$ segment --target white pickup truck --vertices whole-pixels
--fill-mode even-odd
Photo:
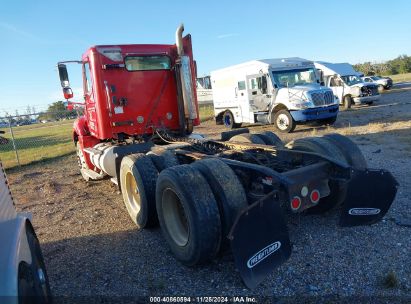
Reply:
[[[247,62],[211,72],[211,82],[213,94],[214,111],[217,124],[223,124],[229,128],[239,127],[243,123],[256,123],[273,124],[282,132],[292,132],[297,124],[315,121],[324,124],[331,124],[335,122],[338,113],[339,103],[331,89],[321,86],[317,77],[313,62],[300,58],[285,58],[283,59],[272,59],[256,60]]]
[[[30,215],[22,213],[17,213],[14,204],[5,173],[0,161],[0,302],[5,301],[9,303],[51,303],[51,296],[49,284],[45,266],[39,242],[37,238],[30,220]]]
[[[340,103],[346,109],[350,108],[352,104],[365,104],[370,105],[379,100],[380,96],[378,89],[378,86],[372,83],[365,83],[360,77],[360,73],[354,70],[352,66],[348,63],[314,62],[315,66],[321,80],[321,83],[330,88],[340,101]]]

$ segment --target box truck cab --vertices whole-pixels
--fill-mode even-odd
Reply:
[[[196,79],[196,83],[197,99],[199,104],[202,105],[207,104],[211,104],[213,101],[212,89],[210,76],[208,75],[206,76],[199,77]]]
[[[325,124],[333,124],[337,118],[339,103],[330,89],[320,85],[315,70],[314,62],[299,58],[286,58],[284,59],[267,59],[251,61],[211,72],[211,77],[214,105],[214,110],[217,124],[223,124],[229,128],[239,127],[243,123],[257,123],[274,124],[281,132],[292,132],[297,124],[301,123],[315,121]]]
[[[360,77],[361,73],[354,70],[352,66],[348,63],[314,62],[315,66],[317,69],[318,75],[322,83],[323,84],[332,89],[333,93],[339,98],[340,102],[344,107],[346,109],[350,108],[352,104],[365,104],[370,105],[375,101],[379,100],[380,96],[378,90],[378,86],[372,83],[365,83]]]

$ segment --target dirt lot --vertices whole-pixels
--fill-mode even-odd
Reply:
[[[290,220],[289,226],[293,248],[292,257],[255,290],[251,291],[245,288],[236,270],[231,256],[222,257],[205,266],[188,269],[175,261],[158,229],[138,231],[129,218],[115,186],[108,180],[86,184],[78,173],[76,160],[74,155],[25,168],[17,172],[9,172],[9,178],[19,211],[32,211],[34,226],[41,242],[50,279],[52,291],[56,296],[89,295],[134,296],[179,295],[195,296],[246,295],[283,297],[324,295],[392,297],[411,297],[411,228],[400,225],[404,218],[410,219],[411,181],[411,86],[382,95],[381,101],[372,106],[363,106],[341,113],[335,126],[319,128],[298,127],[294,133],[280,136],[285,143],[294,138],[336,132],[347,135],[358,144],[366,157],[370,167],[390,169],[401,185],[394,203],[383,221],[373,226],[350,228],[340,228],[336,226],[338,211],[333,211],[324,216],[303,216]],[[195,131],[215,137],[223,129],[209,120]],[[273,130],[273,126],[252,126],[251,131]]]

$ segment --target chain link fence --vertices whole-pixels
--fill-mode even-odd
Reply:
[[[28,115],[21,115],[0,117],[0,130],[1,134],[0,151],[0,158],[5,168],[9,168],[18,167],[42,160],[58,157],[72,153],[75,151],[71,138],[73,121],[82,113],[77,110],[69,111],[35,113]]]
[[[0,158],[5,168],[17,168],[32,163],[69,154],[76,151],[71,139],[73,121],[80,115],[82,115],[82,109],[76,109],[72,111],[44,112],[27,115],[20,115],[0,117],[0,154]],[[212,119],[214,116],[213,104],[203,104],[199,106],[200,114],[200,118],[202,122]]]

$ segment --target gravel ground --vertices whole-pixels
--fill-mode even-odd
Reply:
[[[406,219],[410,220],[411,181],[409,177],[411,166],[411,89],[406,89],[384,94],[376,106],[368,107],[357,107],[350,111],[342,112],[334,128],[320,128],[298,127],[295,133],[281,136],[284,141],[299,137],[335,132],[345,134],[357,142],[367,159],[370,167],[389,169],[400,183],[399,193],[384,220],[375,225],[351,228],[341,228],[337,226],[338,210],[322,216],[294,216],[289,219],[289,230],[293,248],[291,259],[275,270],[256,290],[249,290],[243,285],[231,255],[220,257],[208,265],[192,268],[185,267],[178,263],[170,252],[158,228],[150,230],[137,230],[128,215],[115,186],[108,180],[90,183],[83,182],[77,170],[77,163],[74,155],[25,168],[17,172],[9,172],[9,178],[19,211],[32,211],[35,229],[41,242],[53,294],[57,296],[164,296],[263,296],[295,300],[300,297],[317,301],[318,296],[339,295],[350,301],[354,299],[389,301],[397,302],[411,300],[411,228],[397,224]],[[197,132],[214,136],[223,129],[210,121],[197,128]],[[273,127],[260,126],[251,128],[253,132]],[[265,302],[271,302],[274,298],[267,298]],[[141,298],[148,303],[150,298]]]

